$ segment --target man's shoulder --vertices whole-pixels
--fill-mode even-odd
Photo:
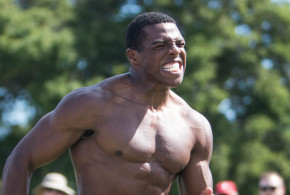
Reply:
[[[187,109],[192,109],[184,99],[174,92],[175,91],[170,90],[170,95],[172,98],[175,104],[179,106],[183,106],[189,108]]]
[[[76,103],[76,102],[81,103],[88,103],[92,101],[96,101],[106,94],[106,90],[102,89],[103,88],[97,85],[92,85],[94,86],[90,86],[79,88],[71,92],[64,97],[63,100],[64,101]]]
[[[190,121],[195,123],[196,124],[203,124],[208,123],[208,121],[204,115],[190,106],[184,99],[176,94],[177,93],[172,92],[171,93],[174,98],[175,103],[182,109],[184,114],[185,114],[187,119]]]
[[[73,101],[88,102],[92,101],[94,102],[98,101],[109,100],[114,94],[114,89],[117,88],[119,83],[123,76],[124,75],[119,75],[111,77],[110,77],[94,85],[79,88],[71,92],[64,97],[64,99],[69,99]]]
[[[193,108],[181,97],[172,91],[169,91],[172,93],[170,93],[173,98],[175,105],[179,107],[187,114],[193,116],[197,116],[201,115],[200,113]]]

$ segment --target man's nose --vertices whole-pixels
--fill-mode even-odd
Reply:
[[[170,46],[169,51],[169,55],[172,56],[176,56],[181,53],[181,52],[180,48],[175,44],[177,43],[172,43]]]

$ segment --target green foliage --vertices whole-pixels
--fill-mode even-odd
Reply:
[[[136,5],[143,11],[159,11],[167,13],[175,18],[186,40],[187,58],[186,74],[182,85],[174,90],[186,100],[192,107],[206,116],[212,125],[214,140],[214,146],[211,167],[215,184],[220,180],[231,179],[236,182],[241,194],[257,194],[257,181],[261,173],[270,170],[278,171],[285,177],[286,183],[290,181],[290,172],[288,162],[290,155],[290,92],[289,43],[290,25],[289,4],[280,4],[267,0],[221,0],[144,1],[138,0]],[[6,105],[20,97],[36,108],[36,114],[27,126],[9,125],[1,118],[0,125],[11,130],[10,134],[0,140],[0,168],[4,167],[4,161],[17,143],[43,114],[53,109],[62,97],[71,91],[80,87],[94,84],[109,76],[122,73],[129,69],[125,54],[125,33],[127,24],[138,12],[124,12],[123,7],[127,1],[123,0],[108,0],[104,1],[86,0],[22,0],[18,1],[0,0],[0,112],[5,113],[7,109]],[[33,175],[31,187],[37,185],[43,176],[50,171],[58,171],[67,175],[72,186],[75,186],[75,180],[67,152],[55,162],[37,170]],[[228,107],[220,111],[220,105],[225,99],[229,103]],[[227,118],[223,112],[234,112],[233,118]],[[177,194],[176,180],[171,194]]]

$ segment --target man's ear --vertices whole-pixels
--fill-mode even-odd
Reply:
[[[126,51],[126,53],[129,63],[130,61],[131,66],[135,66],[139,64],[139,55],[138,51],[130,48],[129,47]]]

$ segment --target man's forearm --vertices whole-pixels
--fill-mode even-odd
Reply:
[[[2,183],[1,195],[20,195],[28,194],[31,175],[27,165],[20,160],[15,160],[15,157],[11,156],[7,159],[3,172]]]

